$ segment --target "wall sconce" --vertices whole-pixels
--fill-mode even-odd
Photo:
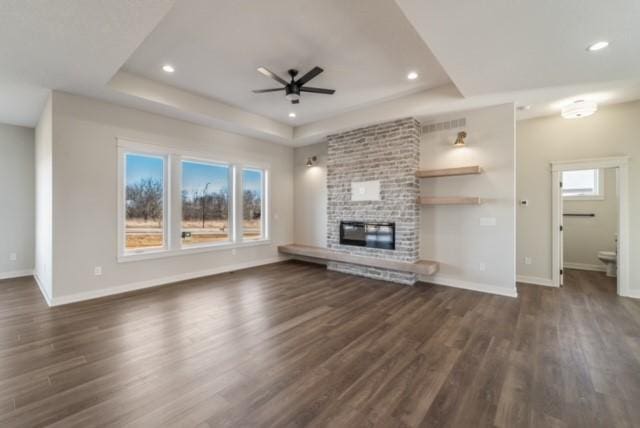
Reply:
[[[464,138],[468,137],[467,136],[467,133],[464,131],[460,131],[462,132],[458,132],[457,137],[454,143],[453,142],[454,147],[461,147],[465,146],[465,143]]]
[[[306,163],[306,167],[312,167],[317,160],[317,155],[316,157],[315,155],[308,158],[307,159]]]

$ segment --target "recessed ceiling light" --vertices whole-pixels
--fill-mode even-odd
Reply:
[[[412,80],[414,80],[418,78],[418,73],[414,71],[408,72],[407,79]]]
[[[162,67],[163,71],[167,72],[168,73],[174,73],[175,71],[175,69],[172,65],[168,64],[167,64]]]
[[[609,42],[607,41],[598,41],[598,42],[591,44],[593,45],[588,46],[587,50],[592,52],[601,50],[609,46]]]
[[[572,103],[562,108],[561,112],[561,116],[566,119],[573,119],[585,117],[589,116],[593,114],[597,111],[597,104],[592,101],[581,100],[577,100]]]
[[[288,116],[290,117],[288,118],[294,118],[296,117],[296,113],[294,112],[290,112]]]

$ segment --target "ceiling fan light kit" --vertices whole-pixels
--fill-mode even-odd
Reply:
[[[288,82],[271,71],[264,67],[259,67],[257,71],[266,76],[271,78],[284,86],[281,88],[274,88],[257,90],[253,90],[254,93],[264,93],[281,91],[285,91],[285,98],[293,104],[297,104],[300,102],[301,92],[306,92],[331,95],[335,93],[335,90],[331,89],[318,88],[305,86],[308,82],[324,71],[322,68],[316,66],[311,70],[297,80],[295,79],[298,74],[297,70],[293,69],[287,70],[291,80]]]

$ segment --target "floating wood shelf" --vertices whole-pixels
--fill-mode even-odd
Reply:
[[[438,271],[439,265],[437,262],[422,260],[413,263],[380,258],[353,255],[339,252],[324,248],[318,247],[294,244],[278,246],[278,252],[290,255],[307,257],[372,267],[397,271],[426,275],[433,275]]]
[[[450,197],[419,197],[417,202],[421,205],[478,205],[482,204],[482,199],[478,197]]]
[[[472,166],[452,168],[432,170],[420,170],[416,172],[416,176],[420,178],[425,178],[444,177],[453,176],[468,175],[479,174],[483,172],[480,166],[476,165]]]

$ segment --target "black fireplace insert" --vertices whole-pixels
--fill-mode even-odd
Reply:
[[[373,248],[395,250],[395,223],[391,222],[381,223],[362,222],[352,221],[341,221],[340,226],[340,244]]]

